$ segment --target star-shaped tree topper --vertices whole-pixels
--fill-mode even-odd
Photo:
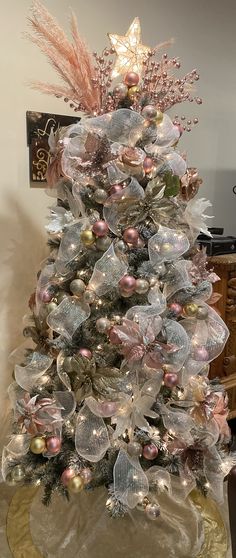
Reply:
[[[109,38],[112,46],[115,50],[118,57],[115,64],[112,74],[113,79],[119,75],[123,75],[130,71],[135,72],[140,75],[142,72],[143,63],[148,57],[150,50],[150,48],[141,44],[141,32],[140,21],[138,17],[136,17],[130,26],[125,36],[121,36],[114,34],[109,34]]]

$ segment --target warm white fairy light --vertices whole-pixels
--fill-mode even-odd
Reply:
[[[130,71],[136,72],[138,74],[142,74],[143,63],[148,57],[150,50],[150,48],[141,44],[141,30],[139,18],[135,18],[128,30],[125,36],[121,36],[114,34],[109,34],[109,38],[112,46],[118,56],[112,73],[112,78],[128,73]]]

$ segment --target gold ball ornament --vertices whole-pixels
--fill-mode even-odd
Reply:
[[[128,89],[128,96],[131,100],[135,98],[135,97],[140,91],[139,87],[135,86],[133,86]]]
[[[197,314],[198,310],[198,305],[195,303],[187,303],[184,307],[184,311],[187,316],[189,317],[193,317]]]
[[[45,438],[40,436],[35,436],[31,441],[30,448],[31,452],[37,455],[43,453],[46,449],[46,443]]]
[[[78,493],[82,490],[84,486],[84,482],[83,478],[79,475],[77,475],[75,476],[69,480],[68,485],[67,484],[69,492],[74,493]]]
[[[83,244],[87,246],[93,245],[96,239],[96,237],[93,232],[92,230],[86,229],[82,231],[81,230],[80,238]]]
[[[161,111],[157,110],[157,113],[155,117],[155,121],[158,126],[159,123],[160,125],[163,120],[164,115]]]
[[[169,252],[173,251],[173,245],[171,243],[167,242],[163,242],[161,246],[161,252],[164,253],[171,253]]]

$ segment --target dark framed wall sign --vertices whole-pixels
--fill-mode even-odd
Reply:
[[[41,112],[27,111],[26,114],[27,136],[27,144],[29,148],[29,178],[31,187],[45,187],[45,176],[50,159],[50,155],[48,141],[49,135],[52,128],[55,132],[58,128],[68,126],[80,120],[78,117],[46,113]]]

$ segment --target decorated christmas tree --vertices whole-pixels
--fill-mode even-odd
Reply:
[[[183,77],[178,76],[180,61],[165,54],[168,43],[152,48],[142,45],[139,19],[135,19],[124,36],[109,34],[110,44],[101,54],[91,54],[79,34],[75,18],[71,16],[72,44],[43,6],[35,1],[30,20],[31,38],[47,57],[62,80],[62,86],[34,82],[33,87],[63,99],[78,113],[78,122],[50,134],[51,161],[47,173],[48,193],[55,198],[47,226],[49,253],[39,272],[36,289],[29,299],[30,314],[24,329],[25,342],[15,353],[14,380],[9,389],[13,410],[13,433],[3,453],[3,477],[9,484],[40,484],[44,486],[44,501],[47,505],[55,491],[68,498],[70,494],[94,489],[103,484],[107,489],[107,500],[104,504],[112,517],[121,517],[138,507],[150,520],[161,516],[160,493],[172,490],[172,479],[178,480],[183,500],[195,489],[221,500],[223,480],[232,463],[228,448],[227,401],[221,384],[208,379],[209,363],[220,354],[228,337],[227,327],[211,305],[212,284],[219,279],[207,265],[206,253],[195,243],[200,232],[208,233],[204,211],[211,203],[205,199],[196,197],[201,181],[195,168],[188,168],[185,156],[181,154],[181,135],[199,121],[167,115],[168,110],[183,102],[202,104],[194,90],[198,75],[195,69]]]

